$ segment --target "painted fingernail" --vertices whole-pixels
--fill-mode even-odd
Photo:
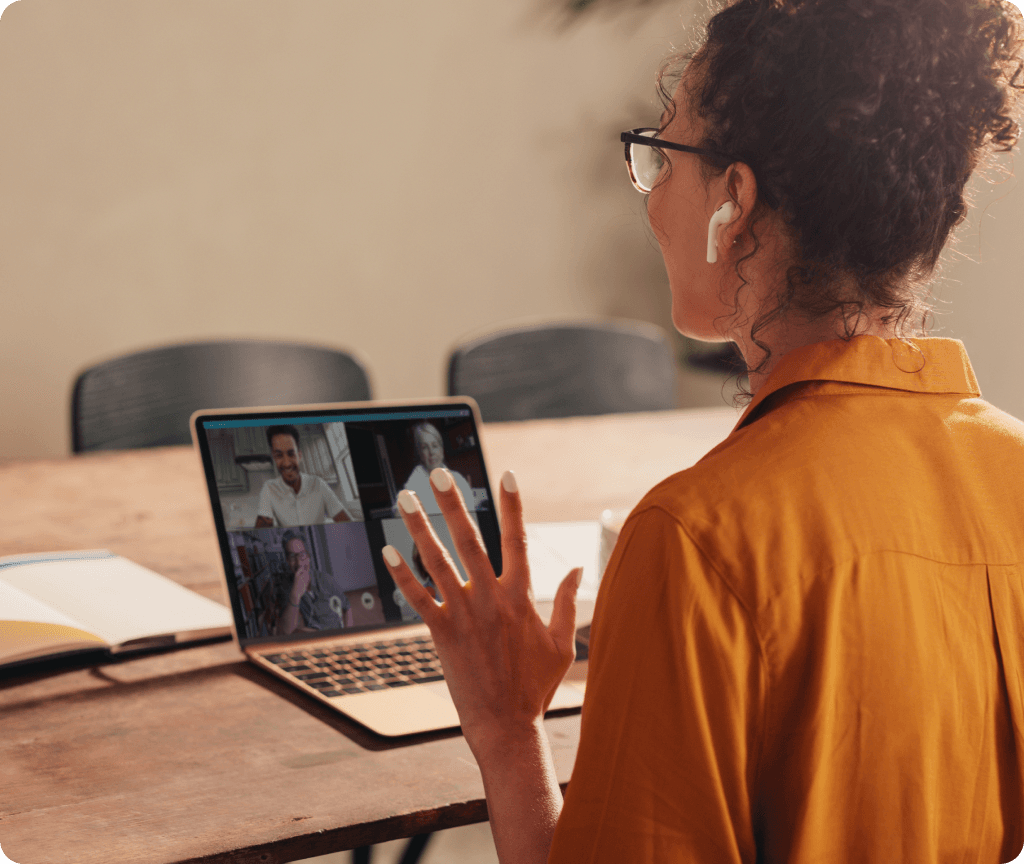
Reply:
[[[518,492],[518,484],[512,471],[508,469],[502,476],[501,483],[506,492],[514,494]]]
[[[575,587],[578,589],[581,583],[582,578],[583,574],[583,568],[575,568]],[[391,548],[390,546],[385,548]]]
[[[443,493],[448,492],[452,487],[452,480],[448,471],[443,468],[439,467],[433,470],[430,474],[430,479],[434,487],[439,491]]]
[[[403,511],[408,514],[413,514],[417,512],[418,508],[418,503],[414,494],[408,490],[402,490],[397,497],[398,502]]]
[[[383,557],[389,566],[396,567],[401,563],[401,558],[397,550],[392,545],[385,545],[382,550]]]

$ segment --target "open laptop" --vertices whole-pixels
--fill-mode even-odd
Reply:
[[[426,478],[440,459],[450,469],[477,523],[495,572],[502,572],[499,525],[478,432],[480,414],[472,399],[458,397],[426,401],[368,402],[199,411],[191,419],[192,432],[205,472],[239,645],[251,661],[307,694],[381,735],[396,736],[455,727],[460,724],[427,629],[399,591],[382,562],[381,548],[388,543],[399,550],[428,589],[435,590],[396,509],[396,495],[404,488],[416,490],[437,534],[458,562],[458,556]],[[559,686],[549,710],[580,707],[585,683],[567,680]]]

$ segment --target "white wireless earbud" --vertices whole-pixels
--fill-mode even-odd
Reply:
[[[717,263],[717,240],[718,228],[731,220],[735,211],[735,205],[731,202],[727,201],[720,206],[715,212],[711,218],[708,230],[707,263],[712,264]]]

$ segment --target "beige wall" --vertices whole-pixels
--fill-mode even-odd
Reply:
[[[964,342],[984,398],[1017,417],[1024,419],[1024,387],[1021,380],[1024,366],[1024,184],[1013,173],[1016,159],[1019,166],[1020,147],[1011,154],[997,154],[988,168],[975,174],[967,190],[972,209],[946,248],[931,287],[934,311],[930,336],[955,338]],[[690,392],[682,397],[686,405],[722,404],[720,382],[711,375],[696,376],[683,374],[682,386]],[[724,391],[727,399],[735,392],[730,386]]]
[[[933,288],[936,311],[932,335],[950,336],[964,341],[980,385],[983,397],[1017,417],[1024,418],[1024,389],[1021,378],[1024,362],[1024,182],[1011,174],[1015,158],[1020,173],[1020,147],[1012,154],[1000,154],[992,168],[973,177],[969,189],[974,206],[968,218],[958,231],[955,244],[947,248],[941,273]]]
[[[663,270],[639,218],[641,199],[627,183],[617,133],[656,119],[652,77],[680,23],[679,8],[601,17],[561,31],[537,14],[536,0],[363,3],[342,0],[21,0],[7,9],[0,24],[0,273],[5,301],[0,333],[5,385],[0,401],[0,438],[6,458],[54,455],[68,452],[68,395],[74,375],[84,366],[126,351],[187,339],[245,336],[304,340],[352,348],[367,362],[381,398],[442,393],[446,351],[465,333],[519,317],[614,313],[664,321]]]
[[[579,315],[627,315],[667,325],[667,293],[659,255],[640,218],[642,200],[626,180],[617,133],[657,118],[652,78],[671,41],[683,39],[695,0],[611,14],[598,11],[571,28],[557,28],[539,0],[362,3],[340,0],[17,0],[0,18],[0,347],[0,452],[8,459],[68,453],[68,402],[72,379],[83,366],[132,350],[183,340],[224,337],[296,339],[351,348],[369,364],[377,396],[393,397],[441,394],[446,351],[463,336],[511,319]],[[944,289],[957,308],[945,324],[968,342],[988,397],[1021,415],[1024,408],[1013,374],[1024,360],[1015,264],[1024,220],[1024,196],[1014,192],[991,207],[985,221],[983,262],[950,266]],[[721,403],[719,382],[695,377],[686,402]]]

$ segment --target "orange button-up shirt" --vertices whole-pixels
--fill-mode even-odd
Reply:
[[[650,491],[626,522],[602,583],[595,612],[580,747],[548,861],[577,864],[658,862],[865,864],[1010,861],[1021,851],[1024,835],[1024,423],[984,402],[961,342],[947,339],[886,340],[864,336],[806,346],[782,358],[727,439],[691,468],[669,478]]]

